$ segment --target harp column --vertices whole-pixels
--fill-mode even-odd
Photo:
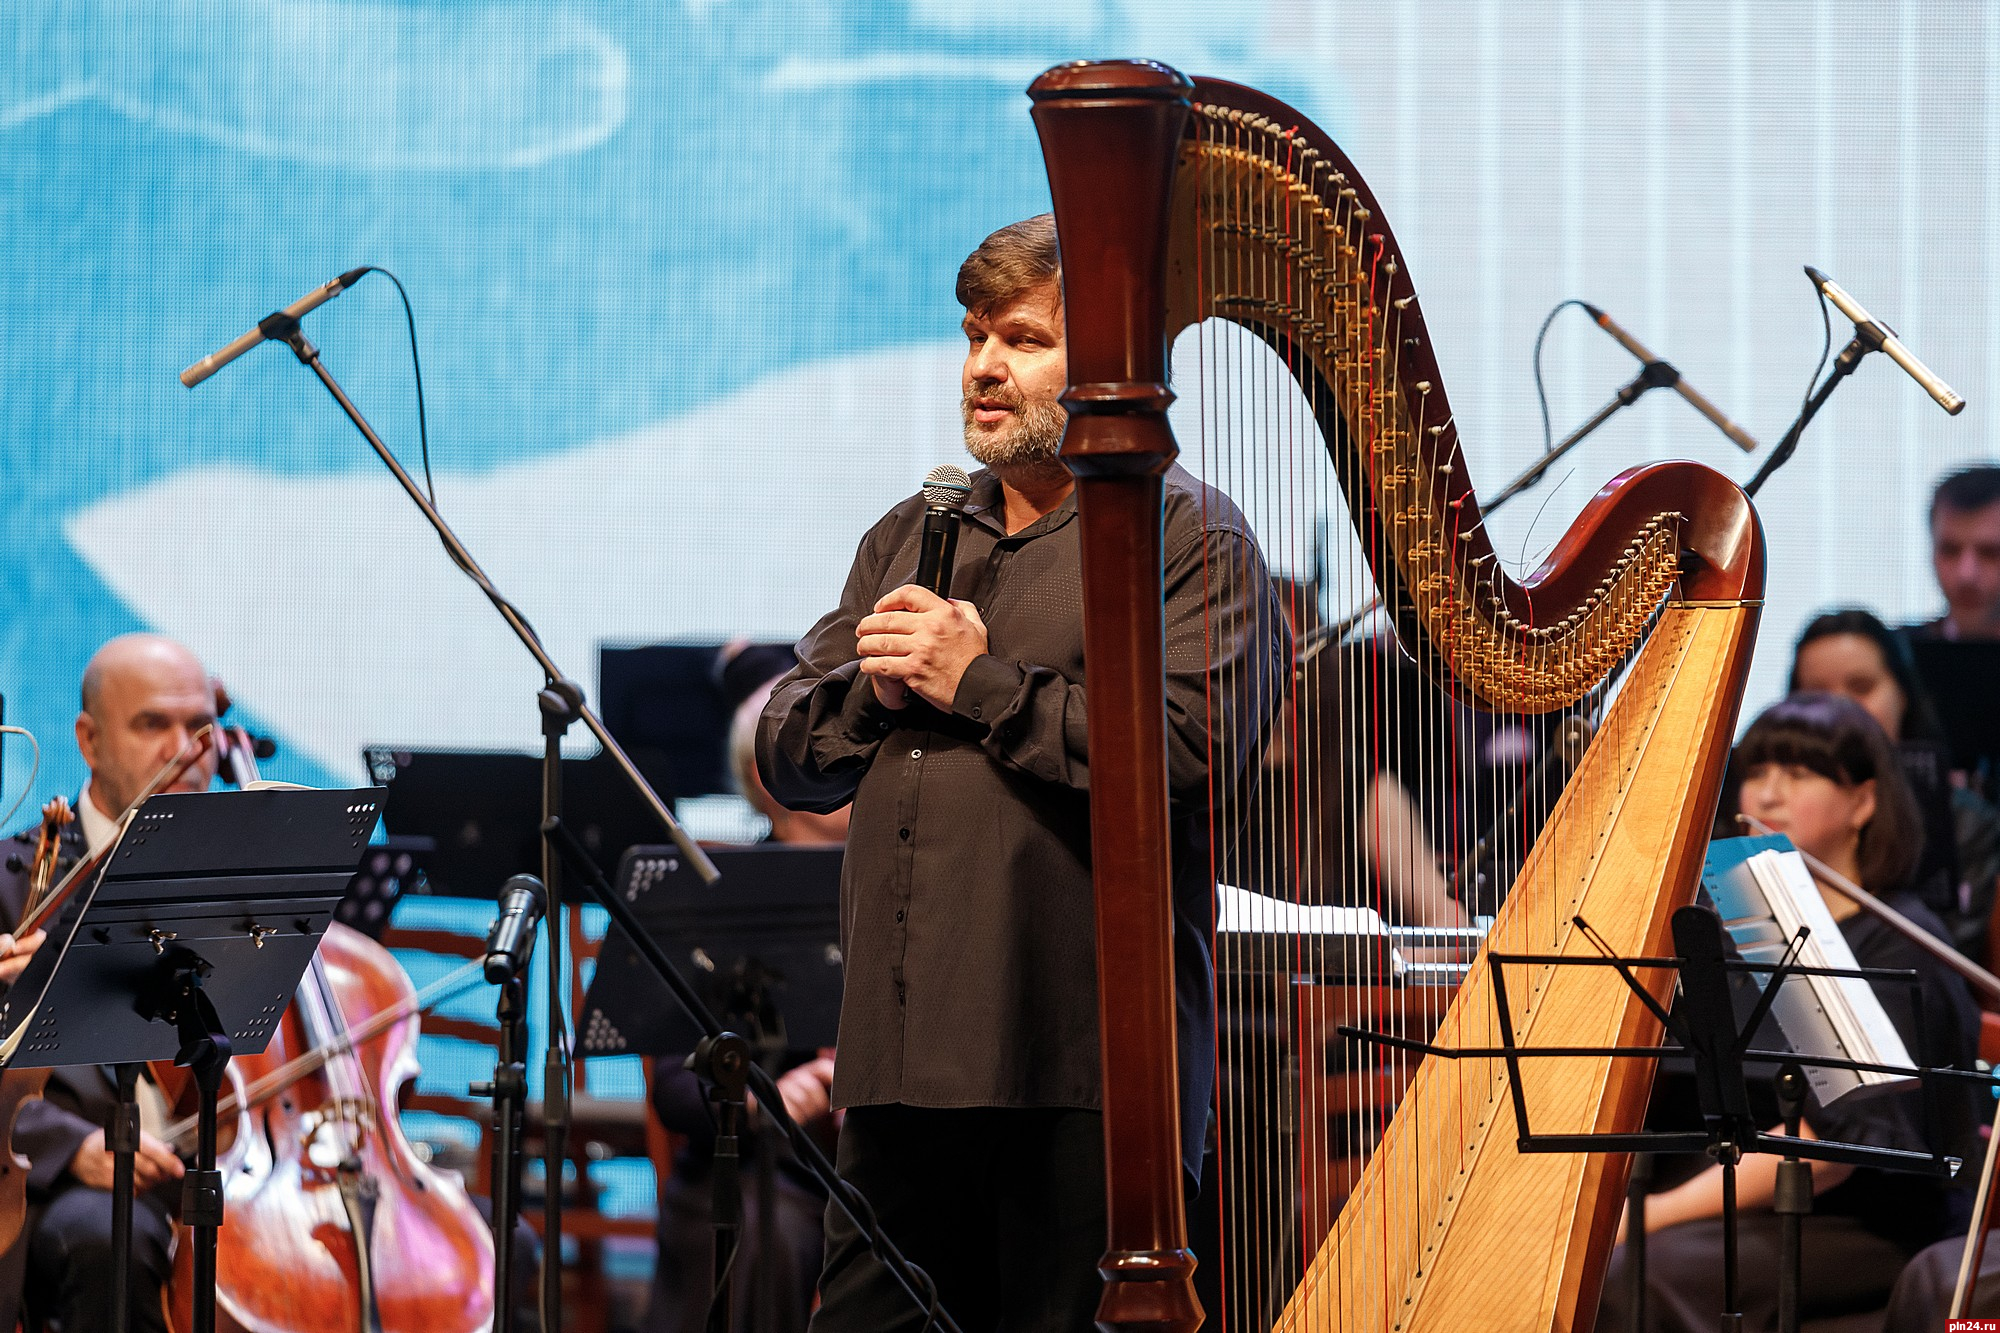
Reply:
[[[1107,1251],[1099,1266],[1107,1285],[1096,1316],[1102,1329],[1192,1332],[1203,1320],[1193,1289],[1182,1197],[1171,912],[1164,686],[1162,478],[1178,451],[1164,413],[1171,402],[1165,329],[1166,221],[1176,157],[1189,115],[1192,84],[1177,72],[1149,61],[1066,64],[1046,72],[1028,89],[1047,167],[1061,248],[1068,376],[1063,458],[1077,478],[1087,670],[1093,866],[1106,1155]]]

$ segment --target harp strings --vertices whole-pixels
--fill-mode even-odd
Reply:
[[[1409,563],[1412,544],[1427,542],[1450,555],[1470,545],[1483,520],[1460,502],[1422,513],[1436,474],[1458,466],[1459,439],[1449,417],[1428,426],[1430,384],[1406,385],[1398,367],[1409,298],[1391,299],[1396,263],[1351,184],[1289,132],[1241,113],[1203,108],[1192,157],[1194,355],[1203,386],[1196,428],[1198,471],[1249,513],[1271,567],[1287,575],[1280,608],[1300,640],[1348,609],[1337,598]],[[1386,922],[1455,925],[1492,914],[1542,821],[1555,773],[1520,774],[1481,760],[1480,746],[1544,735],[1514,692],[1481,721],[1398,663],[1380,618],[1357,641],[1306,654],[1287,681],[1270,720],[1211,710],[1217,754],[1251,753],[1253,781],[1212,793],[1209,843],[1216,881],[1278,900],[1293,912],[1333,904],[1369,906]],[[1216,936],[1219,1005],[1217,1174],[1208,1208],[1220,1232],[1221,1328],[1268,1329],[1292,1297],[1416,1065],[1409,1053],[1357,1048],[1334,1035],[1335,1024],[1422,1036],[1435,1028],[1453,992],[1449,985],[1391,985],[1363,970],[1360,947],[1309,931],[1280,942],[1236,932]],[[1370,1214],[1382,1277],[1421,1267],[1426,1210],[1413,1201],[1437,1194],[1468,1136],[1467,1114],[1491,1096],[1486,1070],[1453,1067],[1451,1092]],[[1447,658],[1492,656],[1492,646],[1465,632],[1467,606],[1494,620],[1506,597],[1498,561],[1488,552],[1458,577],[1411,588]],[[1549,634],[1529,616],[1513,682],[1575,678],[1602,654],[1589,633]],[[1559,894],[1536,894],[1542,909],[1518,920],[1504,948],[1545,948],[1560,932]],[[1593,612],[1610,624],[1627,622],[1647,583],[1610,579]],[[1338,1291],[1331,1307],[1348,1313],[1342,1328],[1372,1327],[1390,1314],[1373,1293]],[[1464,1013],[1444,1041],[1491,1044],[1499,1038],[1492,1014]],[[1418,945],[1406,950],[1421,968],[1447,965],[1464,947]],[[1314,325],[1307,311],[1325,311],[1359,328],[1359,355],[1345,329]],[[1256,332],[1272,351],[1219,326],[1218,315]],[[1602,684],[1585,691],[1581,712],[1602,707]],[[1412,421],[1404,405],[1412,387],[1423,404]],[[1304,188],[1271,189],[1272,175]]]

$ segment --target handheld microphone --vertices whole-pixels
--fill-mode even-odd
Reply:
[[[232,361],[266,340],[285,336],[298,319],[336,297],[370,271],[370,266],[362,266],[348,271],[310,292],[286,308],[269,316],[226,345],[196,362],[180,373],[179,378],[185,387],[192,388]]]
[[[916,584],[949,600],[961,514],[970,496],[970,478],[962,468],[950,464],[937,466],[927,474],[922,490],[928,503],[924,515]]]
[[[1855,324],[1868,341],[1879,339],[1880,349],[1902,368],[1949,414],[1955,415],[1963,409],[1965,401],[1908,350],[1889,327],[1877,321],[1853,298],[1823,273],[1808,265],[1803,268],[1808,277],[1833,305]]]
[[[534,876],[523,874],[513,877],[504,885],[499,896],[499,913],[487,934],[484,976],[490,984],[501,984],[518,978],[528,964],[535,943],[535,930],[546,909],[546,896],[543,884]]]
[[[1725,415],[1703,395],[1696,391],[1676,369],[1658,357],[1614,321],[1607,313],[1588,303],[1580,303],[1593,320],[1647,368],[1658,367],[1659,383],[1671,387],[1721,431],[1729,439],[1748,453],[1758,449],[1757,441]]]

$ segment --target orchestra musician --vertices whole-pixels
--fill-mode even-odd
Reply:
[[[807,1326],[820,1271],[826,1191],[795,1161],[784,1141],[754,1118],[742,1145],[745,1171],[742,1224],[733,1270],[735,1328],[743,1333],[801,1333]],[[716,1121],[704,1085],[685,1064],[685,1052],[656,1058],[648,1095],[662,1125],[686,1139],[661,1197],[654,1282],[644,1333],[697,1333],[706,1327],[712,1288],[713,1209],[708,1186]],[[754,750],[755,725],[776,681],[797,662],[790,649],[748,644],[725,650],[718,675],[733,709],[726,743],[730,774],[739,791],[771,824],[769,843],[838,846],[847,838],[847,808],[825,813],[789,810],[777,803],[757,778]],[[831,1146],[834,1119],[829,1096],[835,1069],[832,1051],[788,1050],[776,1081],[789,1116]]]
[[[1807,693],[1788,697],[1758,716],[1736,746],[1725,782],[1718,827],[1731,830],[1738,811],[1755,817],[1935,934],[1946,939],[1944,926],[1907,887],[1922,838],[1915,805],[1889,742],[1864,708],[1845,696]],[[1945,1186],[1934,1178],[1817,1161],[1812,1164],[1813,1212],[1803,1220],[1802,1315],[1811,1318],[1880,1308],[1909,1257],[1949,1229],[1952,1205]],[[1711,1166],[1652,1197],[1647,1208],[1646,1302],[1648,1330],[1713,1330],[1722,1307],[1722,1169]],[[1915,970],[1924,992],[1918,1007],[1903,984],[1872,983],[1886,1012],[1918,1062],[1969,1068],[1976,1049],[1977,1011],[1962,979],[1885,924],[1831,890],[1821,889],[1830,912],[1860,967]],[[1737,1166],[1739,1300],[1747,1328],[1774,1328],[1780,1228],[1773,1210],[1777,1157],[1753,1153]],[[1806,1137],[1922,1151],[1964,1151],[1955,1143],[1933,1145],[1917,1092],[1904,1091],[1822,1105],[1809,1097],[1800,1128]],[[1612,1260],[1596,1327],[1603,1333],[1621,1333],[1629,1326],[1627,1256],[1622,1244]],[[1948,1135],[1971,1130],[1971,1108],[1947,1092]],[[1649,1127],[1664,1127],[1660,1092]],[[1783,1040],[1773,1029],[1757,1043],[1767,1048]]]
[[[109,1328],[112,1155],[105,1146],[104,1126],[116,1103],[116,1081],[105,1066],[56,1069],[42,1099],[24,1103],[14,1128],[13,1149],[29,1160],[29,1220],[21,1238],[0,1262],[0,1328],[10,1328],[20,1311],[68,1330]],[[115,838],[118,819],[149,783],[215,715],[214,688],[196,655],[172,639],[152,634],[129,634],[110,640],[93,656],[84,673],[75,736],[90,775],[75,804],[77,818],[63,834],[69,861],[98,850]],[[184,1163],[168,1145],[144,1131],[134,1168],[138,1191],[133,1214],[131,1308],[134,1329],[163,1329],[160,1292],[169,1275],[173,1208]],[[22,911],[32,837],[13,841],[0,868],[0,910],[10,925]],[[215,774],[214,751],[210,748],[168,790],[205,791]],[[142,1109],[157,1093],[141,1082]]]
[[[64,1332],[111,1327],[111,1195],[113,1163],[103,1128],[116,1105],[116,1078],[107,1066],[81,1066],[54,1070],[42,1098],[24,1102],[15,1123],[12,1148],[28,1160],[28,1219],[20,1239],[0,1260],[0,1330],[12,1329],[17,1318]],[[90,774],[74,805],[78,818],[65,828],[62,867],[111,843],[123,814],[197,733],[217,720],[217,687],[189,648],[164,636],[139,633],[115,637],[100,648],[85,669],[75,736]],[[170,1146],[143,1127],[135,1175],[129,1310],[134,1330],[164,1330],[162,1292],[171,1274],[173,1222],[184,1163]],[[533,1290],[540,1245],[524,1220],[514,1228],[515,1326],[527,1333],[540,1327]],[[10,840],[0,871],[0,924],[12,923],[23,909],[33,834]],[[216,774],[215,749],[210,746],[164,791],[206,791]],[[142,1123],[159,1123],[169,1114],[164,1098],[147,1077],[138,1084]],[[24,939],[16,958],[0,959],[0,981],[11,981],[41,938]],[[490,1217],[488,1200],[474,1198],[474,1207]]]
[[[980,464],[963,519],[949,601],[913,584],[924,500],[899,503],[863,537],[840,601],[798,644],[800,663],[777,687],[759,725],[758,760],[764,784],[788,808],[825,811],[854,802],[842,887],[844,994],[833,1105],[847,1109],[837,1148],[840,1171],[869,1197],[891,1239],[935,1278],[943,1303],[966,1329],[1089,1328],[1099,1296],[1105,1213],[1078,528],[1074,482],[1060,458],[1066,366],[1060,266],[1052,217],[1043,215],[995,231],[962,264],[956,285],[968,347],[960,384],[966,446]],[[1290,649],[1260,552],[1236,505],[1174,466],[1165,474],[1166,680],[1174,849],[1175,962],[1183,1164],[1188,1185],[1198,1180],[1213,1070],[1214,1020],[1208,943],[1213,889],[1201,840],[1208,794],[1243,777]],[[926,1321],[840,1210],[829,1208],[818,1333],[919,1328]],[[1213,708],[1231,716],[1210,735],[1202,722]]]
[[[1944,616],[1908,628],[1912,637],[1951,640],[2000,639],[2000,466],[1977,465],[1954,472],[1941,480],[1934,491],[1929,518],[1934,575],[1947,606]]]
[[[2000,875],[2000,811],[1967,784],[1951,781],[1951,754],[1942,728],[1917,676],[1907,641],[1867,610],[1847,609],[1824,613],[1809,622],[1797,640],[1789,686],[1791,692],[1813,691],[1843,694],[1861,704],[1879,724],[1895,748],[1924,820],[1924,850],[1910,886],[1946,925],[1956,946],[1982,963],[1988,956],[1988,924]]]

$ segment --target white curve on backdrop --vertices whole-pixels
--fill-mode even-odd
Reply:
[[[91,102],[130,120],[241,152],[313,165],[370,169],[507,170],[531,167],[593,148],[625,124],[630,70],[626,51],[597,25],[561,9],[507,5],[455,10],[449,25],[424,10],[349,0],[99,0],[89,23],[78,22],[71,0],[26,0],[15,16],[11,56],[0,56],[0,131]],[[233,58],[221,63],[202,57],[216,46],[225,30]]]
[[[962,457],[956,385],[962,346],[953,342],[892,349],[793,368],[687,414],[561,454],[474,475],[440,473],[438,504],[498,587],[524,611],[563,670],[593,689],[600,644],[794,637],[836,602],[862,530],[849,516],[880,513],[912,491],[931,466]],[[225,464],[187,470],[78,510],[63,526],[66,540],[141,617],[197,644],[238,701],[335,774],[359,781],[364,744],[523,749],[535,745],[538,670],[384,470],[292,478]],[[226,536],[213,524],[189,531],[170,569],[130,534],[164,531],[217,494],[232,495],[240,513],[264,516],[265,531]],[[746,468],[734,442],[797,439],[787,473]]]

